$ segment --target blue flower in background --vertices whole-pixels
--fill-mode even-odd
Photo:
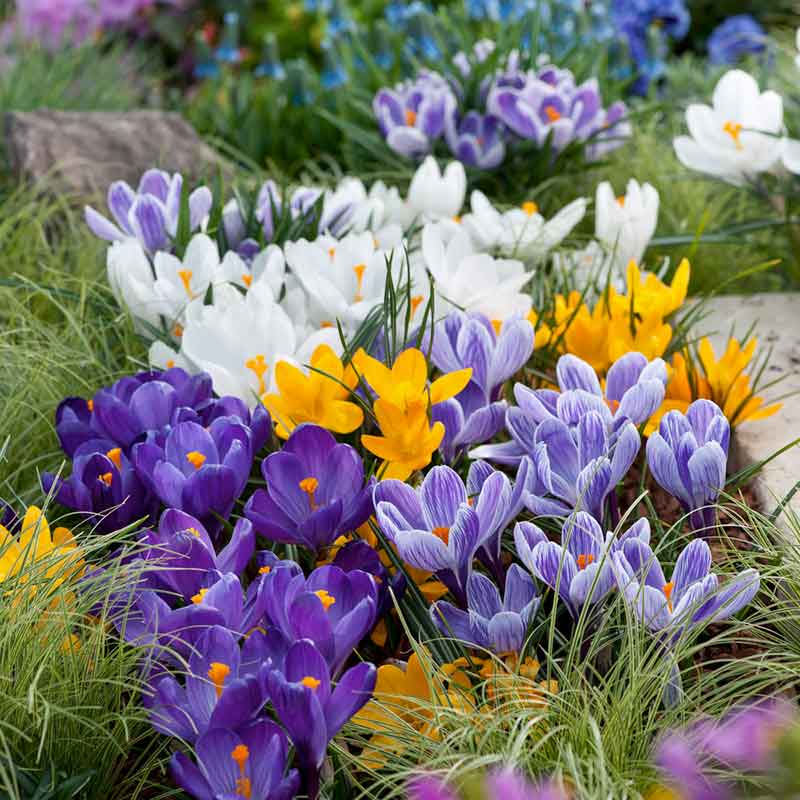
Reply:
[[[323,88],[328,89],[335,89],[347,83],[348,76],[340,57],[334,45],[330,43],[323,44],[323,68],[320,77],[320,81]]]
[[[741,14],[730,17],[715,28],[709,37],[707,45],[709,56],[709,61],[713,64],[734,64],[747,54],[756,54],[763,53],[766,48],[767,36],[761,25],[750,14]]]

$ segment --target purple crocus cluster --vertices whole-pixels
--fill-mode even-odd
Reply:
[[[210,375],[191,376],[178,367],[162,372],[146,372],[124,377],[108,387],[102,388],[90,399],[74,397],[65,399],[56,410],[56,431],[65,454],[72,459],[72,472],[67,478],[46,471],[42,476],[43,488],[65,507],[84,513],[102,531],[115,531],[141,519],[154,519],[160,503],[192,513],[213,528],[218,527],[217,516],[226,516],[243,490],[255,456],[270,435],[271,425],[268,413],[261,405],[251,413],[242,401],[233,397],[213,398]]]
[[[114,221],[108,219],[91,207],[85,207],[85,220],[92,232],[101,239],[111,242],[122,241],[128,238],[136,238],[147,253],[152,255],[159,251],[170,251],[179,226],[184,178],[178,173],[171,175],[161,170],[151,169],[144,173],[135,191],[126,181],[115,181],[108,189],[107,204]],[[210,188],[203,186],[191,191],[188,200],[190,233],[198,230],[206,219],[211,209],[213,200]]]
[[[536,783],[532,782],[518,771],[510,767],[492,770],[484,777],[480,791],[480,796],[493,800],[500,798],[507,800],[557,800],[566,800],[570,795],[560,784],[553,780],[548,780]],[[459,800],[464,796],[443,779],[433,774],[414,778],[409,783],[407,795],[410,800]]]
[[[546,64],[535,70],[521,68],[518,54],[512,52],[504,68],[482,81],[479,101],[484,110],[465,107],[466,90],[453,76],[446,78],[431,70],[421,70],[413,81],[379,90],[373,101],[373,108],[380,131],[393,151],[405,157],[418,159],[431,152],[442,138],[454,156],[468,166],[491,170],[502,164],[509,149],[527,143],[558,155],[574,142],[583,145],[587,159],[596,160],[622,144],[630,133],[626,106],[619,101],[604,109],[597,79],[592,79],[577,85],[571,71]],[[462,76],[469,77],[473,69],[461,52],[455,67]],[[474,66],[486,61],[485,43]]]

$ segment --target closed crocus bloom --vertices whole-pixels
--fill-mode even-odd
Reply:
[[[132,238],[113,243],[109,248],[106,256],[108,281],[119,304],[128,310],[134,319],[137,331],[152,338],[152,329],[160,330],[161,324],[159,316],[160,306],[154,291],[155,278],[149,261],[140,243]]]
[[[462,611],[446,601],[439,601],[431,607],[430,614],[434,623],[444,635],[451,636],[475,647],[490,651],[496,655],[503,655],[513,652],[519,653],[524,646],[530,622],[537,610],[540,602],[533,580],[517,565],[512,565],[506,574],[503,600],[494,582],[480,573],[474,573],[468,578],[466,590],[467,611]]]
[[[781,96],[773,91],[760,92],[757,82],[751,75],[740,70],[731,70],[721,78],[713,93],[712,106],[693,104],[687,109],[686,120],[690,135],[677,137],[673,143],[679,159],[686,167],[715,176],[734,184],[740,184],[764,171],[770,170],[781,157],[782,144],[780,136],[783,128],[783,105]]]
[[[170,771],[176,783],[197,800],[214,800],[220,797],[237,797],[268,800],[291,800],[300,789],[300,776],[295,768],[286,773],[288,750],[286,736],[281,728],[271,720],[262,719],[235,730],[220,728],[209,731],[199,738],[195,747],[197,766],[183,753],[175,753],[170,760]]]
[[[416,490],[398,480],[383,480],[375,487],[374,496],[377,518],[385,535],[393,542],[402,558],[412,566],[432,572],[448,587],[462,607],[466,604],[466,590],[473,559],[479,547],[496,532],[498,525],[505,520],[511,497],[511,486],[506,476],[497,471],[483,483],[479,495],[468,502],[466,487],[456,472],[448,467],[438,466],[428,472],[420,488]]]
[[[374,626],[377,603],[377,593],[374,577],[360,570],[345,572],[337,566],[328,565],[314,569],[306,579],[295,565],[273,567],[259,579],[263,583],[266,600],[265,616],[268,628],[275,625],[291,642],[304,637],[311,640],[330,666],[330,674],[336,674],[354,649]]]
[[[322,344],[312,354],[310,365],[311,369],[307,372],[283,360],[277,364],[275,379],[279,392],[263,395],[263,401],[275,424],[275,430],[279,437],[286,439],[299,424],[312,423],[335,433],[350,433],[363,423],[363,412],[357,404],[349,400],[359,380],[351,366],[345,368],[341,360],[329,346]]]
[[[413,175],[408,193],[407,201],[412,210],[425,221],[448,220],[458,215],[464,204],[467,184],[466,175],[463,165],[458,161],[449,162],[442,172],[435,158],[428,156]]]
[[[612,291],[609,302],[615,314],[623,312],[629,313],[632,307],[635,314],[648,317],[654,315],[665,318],[679,309],[685,300],[687,295],[691,271],[689,261],[684,258],[680,262],[670,283],[662,282],[654,273],[642,272],[634,261],[630,261],[627,266],[627,292],[623,295]]]
[[[491,115],[483,115],[473,109],[459,118],[457,107],[458,103],[454,96],[450,96],[447,101],[445,115],[445,138],[453,155],[468,166],[489,170],[499,167],[505,156],[504,129],[499,120]]]
[[[647,445],[648,466],[661,487],[678,499],[689,518],[690,525],[697,532],[711,532],[716,522],[716,501],[725,484],[730,430],[730,425],[719,407],[709,400],[701,399],[691,404],[685,415],[677,410],[670,411],[662,418],[658,430],[649,437]]]
[[[655,232],[658,218],[659,198],[657,190],[648,183],[640,184],[632,178],[628,183],[625,195],[615,196],[613,188],[609,182],[603,182],[598,185],[596,194],[595,227],[595,236],[614,256],[616,263],[623,267],[627,266],[630,261],[640,263],[647,247]]]
[[[183,510],[208,524],[215,514],[227,517],[245,485],[253,462],[253,443],[250,429],[229,418],[222,417],[213,421],[207,430],[195,422],[181,422],[168,433],[163,447],[149,442],[137,444],[133,450],[133,458],[138,474],[165,505]]]
[[[115,222],[111,222],[90,207],[85,208],[86,223],[97,237],[113,242],[120,242],[130,238],[135,238],[148,253],[153,254],[160,250],[171,250],[172,239],[177,233],[183,186],[183,177],[176,172],[173,176],[154,168],[144,173],[135,192],[125,181],[117,181],[110,186],[108,193],[108,205]],[[200,187],[189,194],[189,229],[193,231],[200,227],[210,211],[213,200],[210,190],[206,187]]]
[[[328,744],[341,729],[371,698],[376,679],[376,667],[369,663],[361,663],[347,670],[332,687],[329,670],[325,659],[308,639],[301,639],[292,645],[287,653],[283,669],[271,671],[269,678],[269,693],[272,704],[279,719],[285,727],[294,746],[303,772],[308,796],[315,799],[318,790],[319,770],[323,764]]]
[[[173,676],[162,677],[155,682],[153,693],[146,701],[151,721],[156,730],[167,735],[178,737],[190,743],[210,730],[225,728],[237,729],[257,715],[267,699],[267,677],[274,664],[269,660],[253,665],[250,650],[257,651],[246,639],[242,651],[235,635],[222,626],[213,626],[203,633],[190,656],[184,684],[179,683]]]
[[[347,444],[339,444],[328,431],[314,425],[300,425],[291,435],[282,450],[271,454],[262,462],[261,470],[268,488],[257,490],[248,501],[244,513],[254,524],[258,533],[269,540],[300,545],[316,553],[333,543],[339,536],[355,530],[372,515],[372,480],[365,485],[363,463],[357,452]]]

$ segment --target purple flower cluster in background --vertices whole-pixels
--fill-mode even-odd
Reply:
[[[768,37],[762,26],[749,14],[739,14],[728,18],[714,29],[708,39],[707,46],[710,64],[735,64],[744,56],[750,54],[758,55],[764,52],[767,48]]]
[[[45,471],[41,478],[45,492],[53,491],[58,502],[70,509],[86,513],[101,531],[113,531],[142,518],[153,519],[160,503],[194,513],[213,529],[219,526],[212,514],[227,514],[244,487],[255,455],[270,436],[271,424],[267,411],[260,405],[251,413],[242,401],[234,397],[213,398],[209,375],[191,376],[178,367],[162,372],[145,372],[123,378],[96,393],[92,399],[66,398],[56,410],[56,431],[65,454],[73,460],[72,473],[66,478]]]
[[[431,152],[442,138],[452,154],[466,165],[483,169],[495,169],[503,163],[509,148],[526,143],[560,153],[572,143],[584,144],[587,159],[596,160],[620,145],[630,133],[625,104],[619,101],[604,109],[597,81],[592,79],[577,86],[572,72],[547,64],[535,70],[520,69],[518,54],[511,54],[504,70],[483,82],[480,96],[481,110],[464,106],[465,89],[452,77],[447,79],[430,70],[421,70],[415,80],[378,91],[373,100],[373,108],[380,131],[393,151],[407,158],[420,158]],[[455,62],[456,70],[466,78],[471,72],[471,63],[464,53],[458,53]],[[484,62],[493,49],[480,41],[472,54],[477,63]]]
[[[532,782],[519,772],[509,767],[495,770],[487,774],[483,780],[483,785],[480,790],[480,796],[492,800],[524,800],[566,800],[570,796],[561,785],[554,781]],[[440,777],[432,775],[416,777],[409,782],[408,791],[408,800],[459,800],[464,796]]]

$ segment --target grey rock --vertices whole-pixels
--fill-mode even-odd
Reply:
[[[8,112],[5,116],[5,145],[11,168],[22,178],[45,190],[69,194],[79,200],[88,200],[104,194],[112,181],[122,179],[135,186],[143,172],[150,167],[157,166],[171,172],[180,172],[191,181],[213,178],[220,169],[227,180],[233,175],[233,167],[200,138],[192,126],[178,114],[173,112],[142,110],[127,112],[88,112],[56,111],[44,109],[31,112]]]
[[[776,414],[764,420],[743,422],[736,430],[733,441],[732,466],[737,469],[767,458],[800,436],[800,322],[800,293],[758,294],[750,296],[726,296],[713,299],[706,306],[710,312],[700,326],[710,337],[718,356],[724,351],[731,329],[740,339],[752,325],[758,340],[757,356],[772,347],[772,354],[760,382],[765,385],[781,377],[781,382],[760,394],[768,399],[792,395],[783,399],[783,408]],[[766,511],[771,513],[800,480],[800,443],[789,449],[765,466],[757,479],[754,487]],[[780,521],[785,532],[800,537],[800,491],[793,497]]]

